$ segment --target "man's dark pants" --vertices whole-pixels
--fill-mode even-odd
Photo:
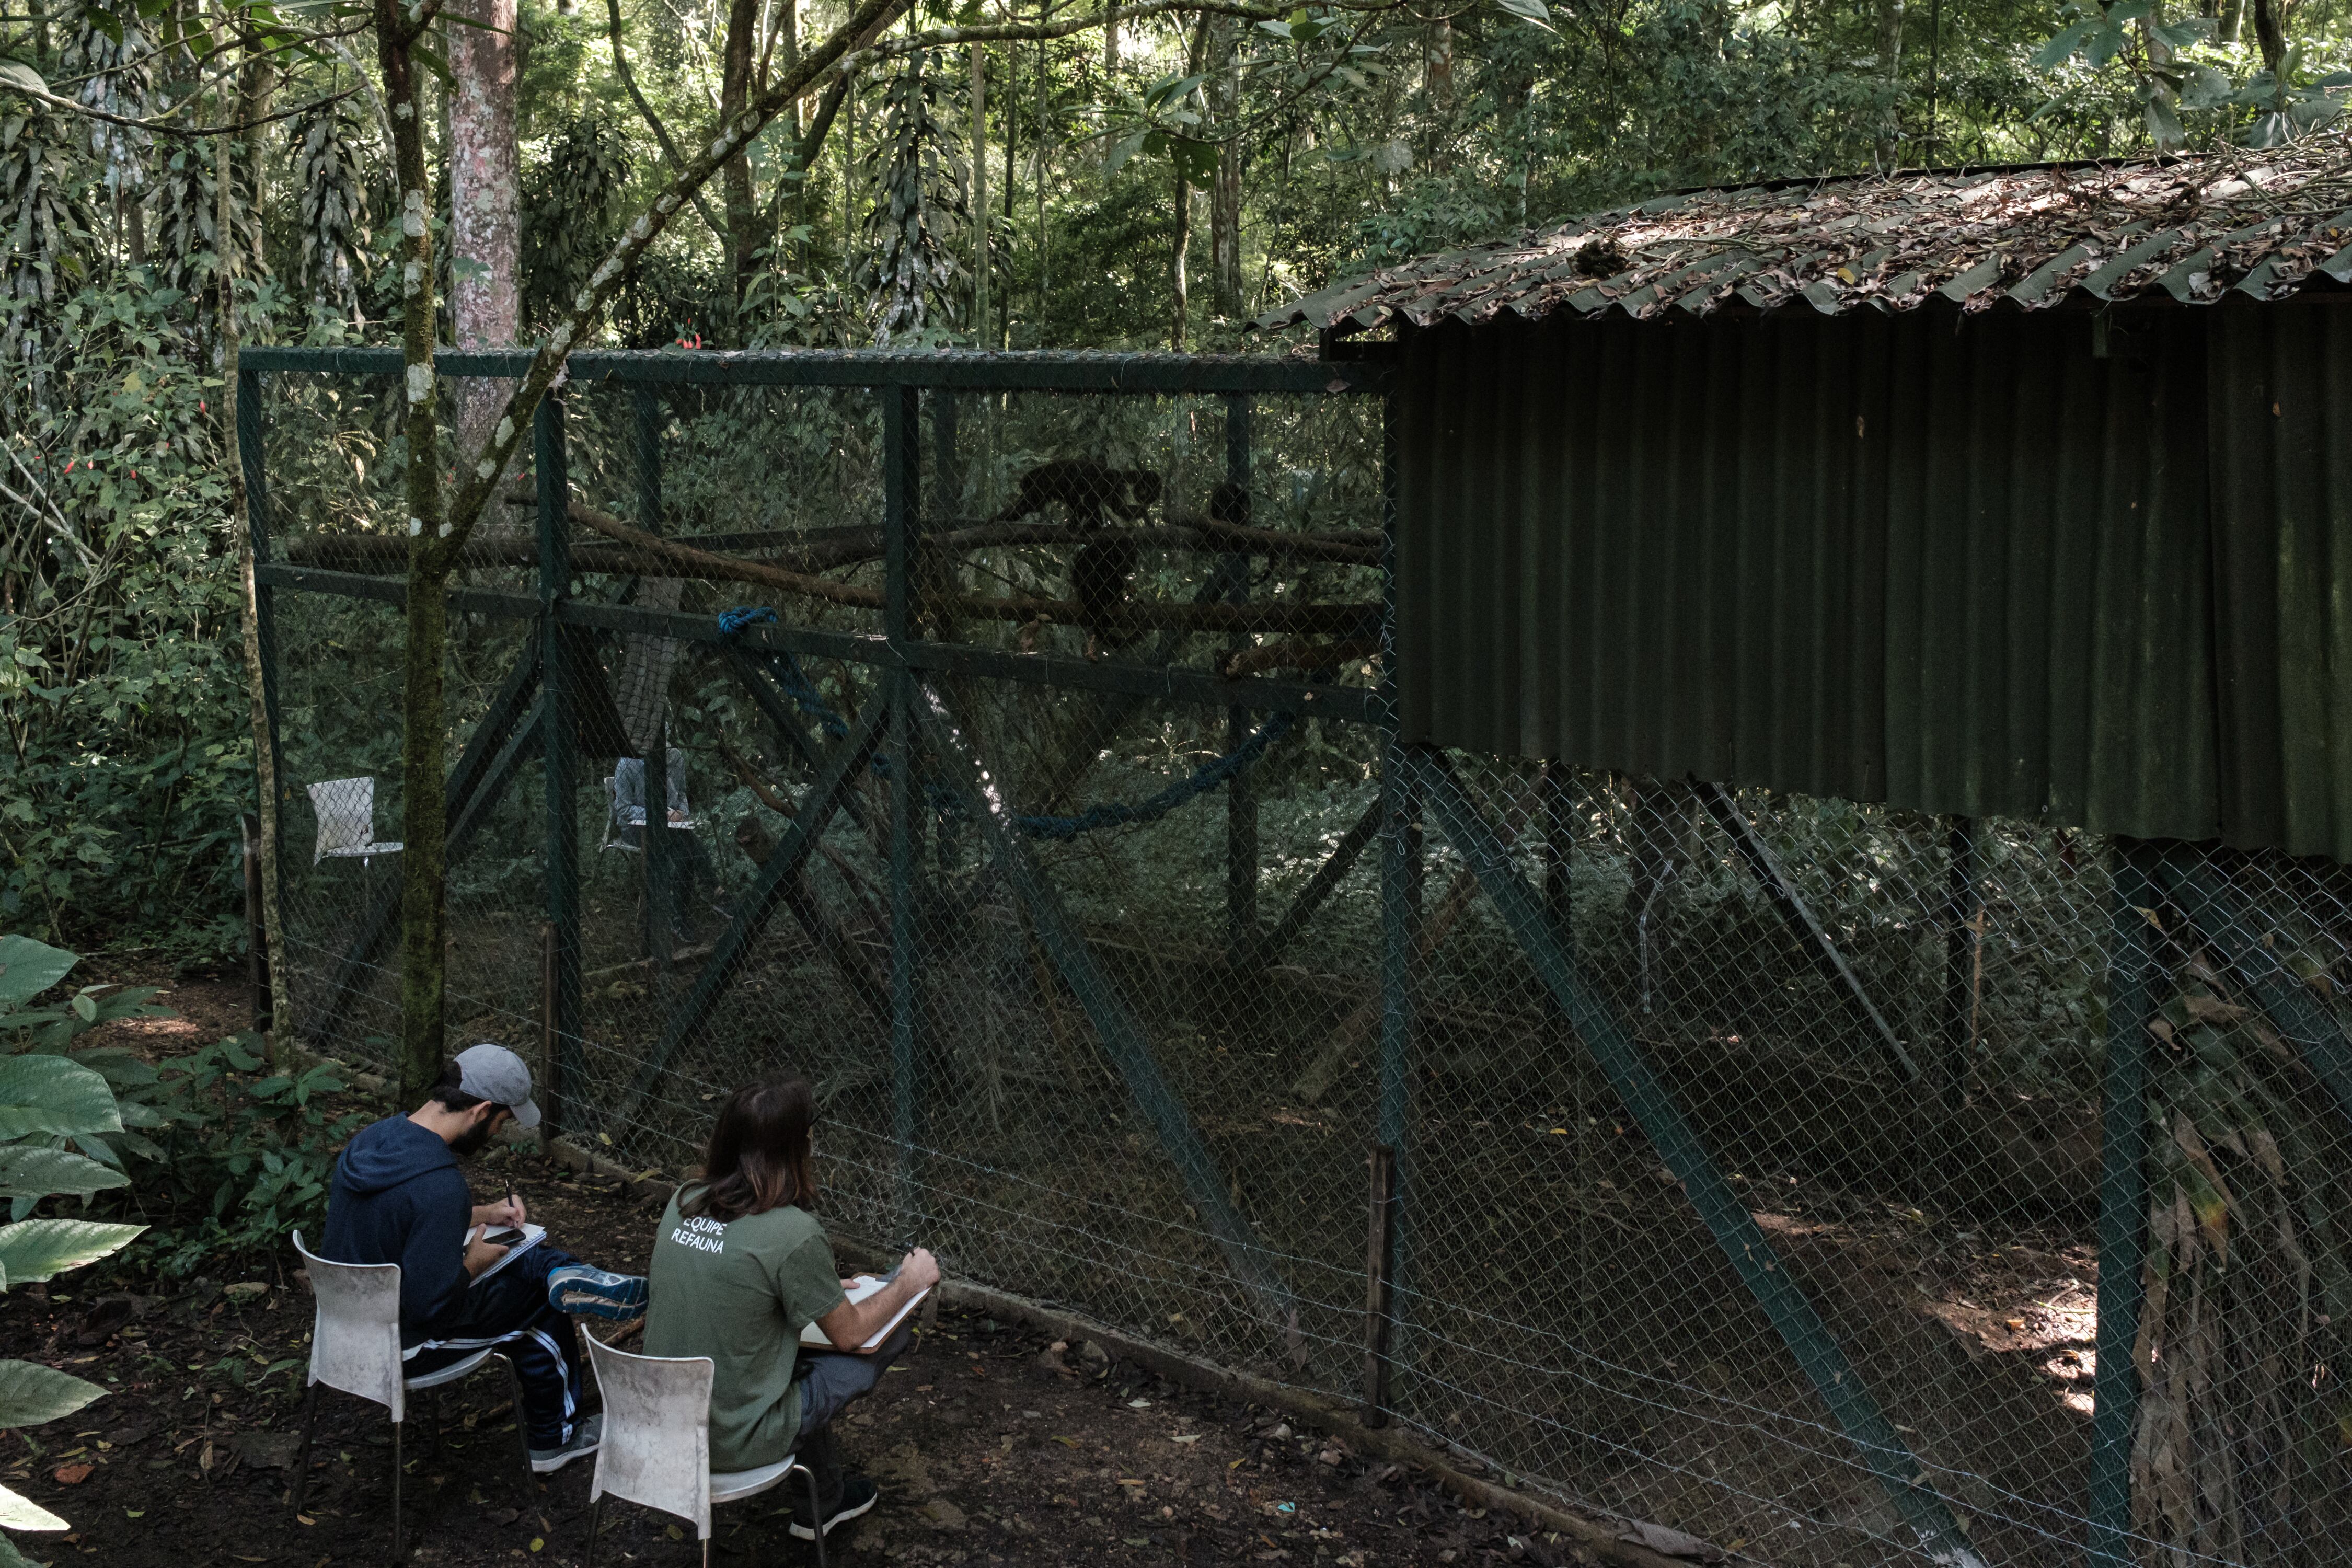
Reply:
[[[549,1304],[547,1276],[552,1270],[580,1260],[543,1241],[469,1286],[461,1311],[434,1327],[433,1336],[404,1353],[404,1373],[412,1378],[457,1362],[493,1345],[511,1360],[522,1388],[525,1426],[531,1450],[557,1449],[570,1439],[583,1394],[582,1354],[573,1320]]]
[[[841,1503],[845,1472],[834,1430],[848,1405],[874,1390],[892,1363],[912,1344],[912,1326],[903,1322],[874,1352],[859,1353],[802,1349],[794,1374],[801,1390],[803,1405],[795,1457],[815,1475],[822,1516],[829,1518]],[[794,1488],[793,1512],[805,1522],[806,1501]]]

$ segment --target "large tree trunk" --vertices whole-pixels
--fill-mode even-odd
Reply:
[[[452,24],[447,29],[454,89],[448,106],[452,257],[452,337],[459,349],[513,346],[520,338],[520,176],[516,126],[516,65],[514,43],[518,0],[455,0],[459,14],[478,25]],[[464,387],[457,412],[458,449],[478,451],[505,401],[508,388],[498,383],[475,382]]]
[[[1189,304],[1189,248],[1192,232],[1192,187],[1180,163],[1173,176],[1174,226],[1171,257],[1171,348],[1181,352],[1186,344]],[[1202,71],[1212,18],[1203,14],[1196,25],[1188,57],[1189,75],[1199,76]],[[1042,215],[1042,152],[1039,174],[1041,184],[1040,209]]]
[[[1888,172],[1897,166],[1900,125],[1899,104],[1901,84],[1900,70],[1904,0],[1879,0],[1877,28],[1877,72],[1886,97],[1876,134],[1875,159],[1878,169]]]
[[[440,481],[437,377],[434,366],[435,332],[432,184],[425,159],[421,79],[412,58],[415,37],[400,0],[377,0],[375,20],[384,97],[391,107],[400,224],[405,460],[404,470],[409,551],[404,658],[401,1030],[395,1073],[402,1100],[408,1103],[437,1077],[443,1055],[445,992],[445,671],[447,557],[442,552],[446,513]]]
[[[2286,6],[2285,0],[2252,0],[2253,23],[2257,41],[2266,69],[2272,73],[2274,85],[2287,48],[2284,25]]]
[[[975,342],[984,347],[994,347],[995,338],[991,326],[989,205],[985,49],[976,43],[970,48],[970,104],[971,205],[974,240],[972,332]]]
[[[739,152],[721,166],[728,268],[732,281],[733,308],[730,311],[730,338],[735,346],[741,347],[740,308],[749,286],[758,247],[757,210],[747,154]],[[719,124],[733,124],[749,100],[761,7],[758,0],[730,0],[724,43]]]
[[[1443,172],[1450,163],[1450,127],[1454,103],[1454,36],[1450,16],[1442,16],[1431,23],[1425,43],[1424,68],[1424,94],[1431,125],[1425,150],[1426,160],[1433,172]]]
[[[1244,312],[1241,249],[1242,176],[1243,146],[1237,138],[1222,142],[1211,198],[1211,249],[1213,268],[1213,304],[1216,315],[1237,321]],[[1237,122],[1241,94],[1239,28],[1230,26],[1220,29],[1225,36],[1222,41],[1223,68],[1220,73],[1219,107],[1229,129]]]

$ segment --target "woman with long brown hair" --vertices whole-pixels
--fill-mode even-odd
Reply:
[[[940,1279],[936,1262],[925,1248],[908,1253],[885,1288],[857,1303],[847,1300],[830,1246],[815,1215],[814,1091],[806,1078],[793,1075],[752,1083],[733,1093],[716,1119],[699,1178],[678,1188],[662,1217],[649,1272],[645,1353],[666,1357],[708,1356],[716,1363],[709,1424],[711,1468],[717,1472],[760,1468],[796,1453],[817,1477],[820,1511],[812,1519],[796,1499],[792,1533],[808,1540],[872,1509],[878,1493],[870,1479],[845,1472],[833,1431],[846,1405],[870,1392],[912,1337],[903,1322],[870,1351],[864,1348],[913,1298]],[[814,1321],[835,1349],[803,1351],[800,1333]]]

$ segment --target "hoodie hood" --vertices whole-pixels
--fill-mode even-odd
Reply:
[[[392,1117],[373,1124],[353,1137],[338,1160],[338,1172],[355,1195],[377,1194],[434,1170],[457,1167],[457,1158],[443,1138],[404,1117]]]

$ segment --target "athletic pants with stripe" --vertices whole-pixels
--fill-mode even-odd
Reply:
[[[531,1450],[555,1450],[570,1439],[583,1394],[582,1353],[573,1320],[549,1304],[547,1276],[553,1269],[581,1261],[544,1241],[469,1286],[461,1311],[434,1325],[431,1337],[404,1351],[406,1375],[415,1377],[461,1360],[481,1349],[494,1347],[511,1359],[522,1388],[525,1425]]]

